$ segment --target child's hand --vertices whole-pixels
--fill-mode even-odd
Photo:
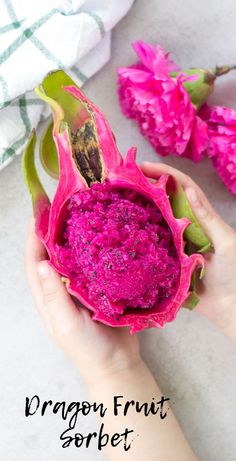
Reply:
[[[172,175],[182,184],[195,215],[214,245],[214,253],[206,255],[207,263],[206,274],[200,287],[200,302],[195,309],[210,319],[226,334],[236,341],[236,233],[231,227],[227,225],[211,206],[203,192],[191,178],[177,170],[165,164],[155,163],[143,162],[141,166],[145,175],[150,178],[157,179],[162,173],[168,173]]]
[[[98,378],[136,365],[141,361],[139,353],[139,348],[137,335],[130,336],[128,328],[112,328],[91,320],[90,314],[87,309],[79,307],[73,301],[59,275],[51,267],[46,261],[47,255],[43,245],[36,236],[34,230],[34,223],[32,219],[29,230],[26,251],[26,269],[29,282],[34,299],[40,314],[47,329],[54,340],[79,367],[82,374],[87,381],[93,381],[95,376]]]

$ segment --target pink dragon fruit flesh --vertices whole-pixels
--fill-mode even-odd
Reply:
[[[160,327],[173,320],[182,305],[194,305],[197,297],[192,283],[198,270],[204,268],[204,258],[197,250],[208,251],[211,244],[193,215],[182,189],[169,175],[162,175],[155,184],[149,181],[135,162],[136,148],[130,148],[124,160],[119,152],[107,121],[100,111],[81,91],[64,71],[55,71],[46,76],[36,93],[52,107],[55,123],[49,125],[41,143],[41,159],[48,172],[55,176],[59,173],[57,190],[51,204],[39,179],[34,162],[35,131],[31,136],[24,154],[23,165],[28,186],[32,195],[37,234],[46,247],[51,266],[62,275],[69,293],[73,295],[92,312],[93,319],[114,327],[129,326],[131,333],[150,327]]]

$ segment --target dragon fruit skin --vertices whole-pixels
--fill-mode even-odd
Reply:
[[[132,147],[128,151],[124,160],[120,154],[115,143],[114,137],[106,120],[100,111],[80,90],[62,70],[47,75],[42,85],[44,91],[37,89],[38,95],[52,106],[54,117],[53,138],[57,149],[59,160],[59,180],[56,192],[51,204],[40,182],[35,169],[34,158],[35,132],[31,137],[24,155],[24,164],[26,179],[32,195],[35,219],[36,233],[46,247],[50,263],[54,269],[66,279],[66,286],[70,294],[74,295],[78,300],[92,312],[93,319],[114,327],[129,326],[132,333],[151,327],[163,327],[165,323],[174,320],[178,311],[190,294],[190,285],[192,275],[196,269],[204,267],[204,257],[198,253],[187,255],[184,251],[185,241],[183,235],[190,222],[187,218],[176,219],[173,214],[167,190],[170,184],[174,183],[173,178],[166,175],[160,176],[156,183],[151,183],[144,175],[139,167],[135,162],[136,148]],[[81,293],[75,283],[59,260],[56,246],[61,242],[68,204],[71,197],[76,193],[88,190],[89,186],[94,183],[93,175],[100,177],[95,179],[103,184],[108,180],[112,188],[123,189],[128,189],[136,192],[157,206],[170,229],[175,246],[180,271],[175,293],[167,302],[148,309],[137,308],[127,309],[123,308],[123,314],[114,316],[115,307],[110,301],[110,313],[98,309],[89,299],[85,292]],[[90,163],[85,165],[83,160],[86,156]]]

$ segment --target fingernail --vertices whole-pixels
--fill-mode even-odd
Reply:
[[[45,260],[44,262],[40,262],[38,265],[37,270],[39,276],[44,279],[49,277],[50,273],[50,268],[47,262]]]

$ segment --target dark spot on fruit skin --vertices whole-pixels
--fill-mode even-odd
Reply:
[[[99,144],[97,137],[96,130],[95,126],[93,121],[89,120],[75,133],[71,133],[72,149],[75,162],[80,172],[86,181],[89,186],[93,183],[97,181],[101,182],[102,176],[102,165],[100,157]]]
[[[94,148],[89,151],[89,163],[90,167],[92,170],[96,179],[99,180],[101,179],[101,173],[99,163],[99,152],[98,148]]]

